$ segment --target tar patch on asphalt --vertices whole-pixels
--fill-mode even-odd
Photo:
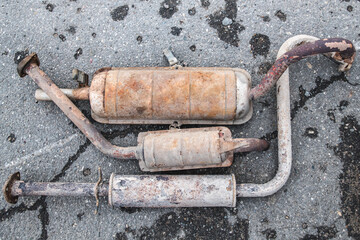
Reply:
[[[225,9],[217,11],[209,16],[208,22],[211,27],[217,30],[217,32],[219,39],[233,46],[239,47],[239,39],[238,34],[246,28],[238,22],[236,22],[237,10],[237,5],[236,0],[226,0]]]
[[[349,115],[343,118],[339,129],[341,142],[334,149],[334,153],[340,158],[343,163],[343,172],[339,175],[340,187],[342,194],[341,200],[342,204],[342,212],[346,222],[346,226],[349,236],[355,239],[360,239],[360,184],[359,178],[360,174],[360,126],[357,120],[354,116]]]
[[[117,239],[127,239],[127,235],[130,234],[135,238],[144,239],[172,239],[176,238],[187,239],[202,239],[206,236],[211,236],[212,239],[236,239],[245,240],[249,239],[249,221],[246,219],[241,219],[236,216],[236,213],[229,213],[223,208],[192,208],[191,210],[188,208],[184,208],[178,213],[172,212],[162,215],[151,227],[143,227],[139,229],[132,229],[131,226],[127,226],[124,232],[120,232],[116,234]],[[230,224],[227,218],[229,214],[233,215],[235,220],[233,224]]]

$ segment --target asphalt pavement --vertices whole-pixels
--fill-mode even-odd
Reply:
[[[78,85],[70,78],[73,67],[80,69],[91,75],[100,67],[127,67],[168,66],[161,50],[169,47],[184,66],[197,67],[230,67],[243,68],[251,74],[253,85],[258,83],[274,61],[278,50],[282,43],[292,36],[306,34],[321,38],[345,37],[360,48],[360,2],[355,0],[333,1],[240,1],[232,0],[202,1],[168,0],[163,1],[141,0],[113,1],[85,0],[11,1],[3,0],[0,5],[0,184],[3,185],[9,175],[19,170],[24,181],[43,181],[96,182],[98,178],[97,169],[101,167],[106,182],[113,171],[119,174],[141,174],[137,161],[113,159],[100,153],[53,103],[36,101],[33,95],[38,86],[28,77],[20,78],[16,71],[17,63],[30,52],[37,52],[43,69],[59,87],[73,88]],[[336,64],[323,56],[313,56],[290,67],[293,163],[290,179],[280,191],[270,197],[258,198],[238,198],[236,208],[111,208],[104,197],[100,199],[99,213],[95,215],[96,202],[94,198],[24,197],[15,205],[10,205],[0,196],[0,239],[305,239],[360,239],[360,161],[360,86],[360,59],[358,55],[351,70],[345,74],[338,72]],[[235,174],[238,182],[264,183],[272,179],[277,169],[277,141],[275,89],[270,94],[254,103],[254,114],[251,120],[243,125],[229,127],[234,137],[263,137],[270,141],[272,147],[268,151],[236,155],[233,165],[228,168],[187,171],[183,174]],[[169,129],[167,125],[107,125],[93,122],[114,145],[135,146],[138,133],[150,130]],[[91,116],[89,102],[74,102],[86,115]]]

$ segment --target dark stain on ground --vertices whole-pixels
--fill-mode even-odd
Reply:
[[[317,235],[309,234],[307,234],[302,238],[299,240],[326,240],[330,239],[335,238],[338,231],[337,230],[335,226],[334,225],[329,227],[327,226],[323,226],[317,227]]]
[[[201,6],[205,8],[208,8],[210,5],[210,1],[208,0],[201,0]]]
[[[47,210],[47,202],[44,200],[41,205],[41,209],[40,207],[38,217],[40,220],[42,228],[41,235],[39,239],[46,240],[48,238],[47,227],[49,223],[49,214]]]
[[[360,126],[356,118],[352,115],[343,117],[341,126],[339,127],[341,143],[334,147],[333,148],[335,155],[339,157],[343,163],[343,170],[339,177],[340,183],[342,208],[342,212],[346,222],[346,227],[348,232],[348,236],[356,239],[360,239],[360,194],[359,196],[360,188],[360,182],[359,178],[360,174]]]
[[[257,72],[258,75],[263,75],[267,73],[269,71],[273,64],[269,62],[264,62],[262,63],[261,63]]]
[[[238,218],[234,213],[235,222],[232,226],[227,220],[228,214],[224,208],[185,208],[180,210],[178,216],[174,211],[163,215],[150,227],[143,227],[138,230],[129,231],[127,228],[125,232],[121,232],[116,235],[126,237],[126,233],[131,232],[132,236],[138,239],[171,239],[181,237],[181,239],[240,239],[246,240],[249,239],[248,231],[249,225],[248,220]]]
[[[188,9],[188,13],[191,17],[192,16],[196,14],[196,8],[194,7],[190,9]]]
[[[261,104],[265,107],[268,107],[272,105],[266,100],[262,101],[256,101]]]
[[[270,20],[271,20],[269,16],[260,16],[263,20],[265,22],[270,22]]]
[[[196,45],[192,45],[192,47],[191,45],[189,49],[194,52],[196,49]]]
[[[335,123],[336,122],[335,113],[336,109],[328,109],[327,111],[327,115],[331,121]],[[345,100],[341,100],[343,101],[340,101],[338,108],[340,111],[341,113],[349,104],[349,102]]]
[[[122,5],[124,6],[120,6],[112,10],[110,13],[111,16],[114,21],[119,21],[124,20],[127,15],[128,15],[128,11],[129,9],[128,5]]]
[[[50,11],[48,12],[53,12],[53,11],[55,7],[56,6],[50,3],[48,5],[47,3],[46,10]]]
[[[78,59],[81,54],[82,56],[83,51],[82,48],[78,48],[76,51],[75,55],[74,53],[74,58],[77,59]]]
[[[299,88],[300,101],[295,101],[293,106],[294,106],[292,110],[291,111],[291,119],[293,119],[299,110],[300,108],[304,107],[307,101],[312,98],[323,92],[324,90],[335,82],[344,82],[349,84],[353,86],[355,86],[359,85],[358,83],[354,84],[354,83],[349,82],[344,73],[339,74],[341,75],[337,75],[331,76],[329,80],[325,79],[323,79],[318,76],[315,81],[316,87],[308,91],[305,90],[302,85]]]
[[[257,55],[261,55],[266,57],[269,52],[270,46],[270,40],[268,36],[261,34],[254,34],[250,40],[249,42],[251,47],[251,51],[253,55],[254,59]]]
[[[138,44],[141,44],[143,40],[142,36],[138,35],[140,36],[137,36],[136,41],[137,39]]]
[[[335,109],[328,109],[327,111],[327,115],[331,121],[335,123],[336,122],[335,113]]]
[[[308,228],[308,224],[306,223],[302,223],[302,227],[303,229],[307,229]]]
[[[276,10],[275,16],[279,18],[281,21],[285,22],[286,21],[287,15],[280,10],[278,10],[277,12]]]
[[[7,141],[11,142],[9,143],[14,143],[16,141],[16,137],[15,134],[11,133],[7,138]]]
[[[270,141],[276,139],[278,135],[278,131],[276,129],[275,131],[268,133],[267,133],[263,136],[260,138],[265,140],[267,141]]]
[[[127,234],[123,232],[121,233],[117,233],[115,236],[115,240],[127,240],[128,239],[126,235]]]
[[[179,36],[181,34],[182,28],[176,27],[171,27],[171,34],[175,36]]]
[[[83,175],[85,176],[89,176],[91,173],[91,169],[89,168],[85,168],[83,171]]]
[[[309,128],[306,128],[304,135],[305,136],[309,137],[310,138],[317,138],[318,136],[318,131],[317,129],[312,127],[307,127]]]
[[[127,207],[129,208],[125,207],[120,207],[119,209],[124,212],[129,213],[127,214],[132,214],[136,212],[140,212],[142,210],[141,208],[133,207]]]
[[[166,0],[162,2],[159,10],[159,14],[164,18],[169,19],[174,15],[174,13],[178,11],[177,5],[178,6],[180,4],[180,0]]]
[[[60,34],[59,37],[61,40],[61,41],[65,42],[63,41],[66,41],[66,37],[62,34]]]
[[[84,212],[79,213],[77,214],[77,218],[80,222],[81,221],[83,216],[84,216]]]
[[[239,39],[238,34],[244,30],[245,30],[245,27],[236,21],[237,11],[237,5],[236,0],[225,0],[225,8],[226,9],[217,11],[209,16],[208,22],[211,27],[217,30],[218,37],[223,41],[234,46],[238,47],[239,43]],[[227,25],[223,25],[223,20],[226,18],[231,19],[231,24]]]
[[[74,26],[70,26],[65,30],[68,32],[73,35],[76,33],[76,27]]]
[[[347,10],[348,12],[352,12],[353,10],[353,8],[350,4],[348,7],[347,5]]]
[[[338,107],[338,108],[340,111],[341,113],[349,104],[349,102],[345,100],[341,100],[343,101],[340,101],[340,103]]]
[[[18,64],[28,55],[29,51],[27,50],[23,50],[25,51],[20,51],[16,52],[14,58],[14,63],[17,64]]]
[[[263,231],[262,232],[263,236],[264,234],[267,240],[273,239],[276,239],[277,235],[277,234],[276,230],[272,229],[268,228],[270,229],[267,229]]]

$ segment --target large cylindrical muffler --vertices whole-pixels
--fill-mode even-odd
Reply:
[[[251,82],[249,74],[245,70],[228,68],[182,68],[178,69],[158,67],[159,68],[104,68],[99,70],[94,74],[89,92],[89,96],[92,112],[92,116],[95,120],[103,123],[120,124],[170,124],[176,121],[181,124],[240,124],[250,119],[252,114],[252,106],[249,97]]]

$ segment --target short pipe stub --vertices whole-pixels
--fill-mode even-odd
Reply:
[[[18,196],[13,196],[11,193],[11,189],[14,182],[20,180],[20,174],[21,173],[17,172],[13,174],[9,176],[9,177],[5,183],[2,190],[3,190],[4,197],[7,202],[12,204],[16,204],[18,200]]]
[[[35,63],[36,65],[40,66],[40,62],[38,57],[36,53],[31,53],[31,54],[27,56],[19,63],[17,67],[17,71],[20,77],[25,77],[27,75],[25,71],[24,71],[27,66],[31,63]]]

